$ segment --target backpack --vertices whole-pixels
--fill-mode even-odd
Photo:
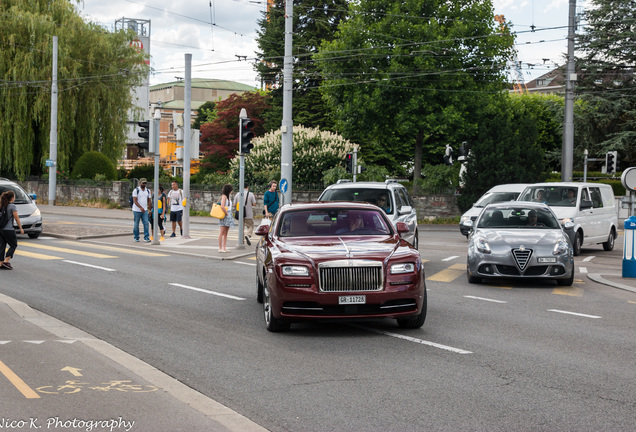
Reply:
[[[134,206],[134,202],[133,195],[132,193],[129,197],[129,204],[131,208]],[[137,190],[140,188],[138,187],[136,188],[135,189],[136,190]],[[134,192],[134,190],[133,189],[133,194]],[[137,191],[138,193],[140,192],[138,191]]]
[[[6,224],[7,224],[9,220],[11,215],[9,211],[8,210],[8,206],[1,210],[0,211],[0,229],[3,229]]]

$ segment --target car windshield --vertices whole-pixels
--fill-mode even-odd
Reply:
[[[570,207],[575,207],[578,194],[578,187],[566,186],[545,186],[540,185],[536,186],[532,186],[525,189],[518,199],[520,201],[525,201],[542,202],[551,206]]]
[[[395,206],[392,199],[391,194],[388,189],[370,188],[352,188],[348,187],[345,189],[339,189],[335,188],[326,190],[320,198],[320,201],[346,201],[371,203],[380,207],[388,214],[393,214]]]
[[[30,198],[28,196],[22,188],[17,185],[13,184],[2,184],[0,187],[0,195],[7,191],[13,191],[15,194],[15,200],[14,204],[27,204],[31,202]]]
[[[474,205],[474,207],[484,207],[489,204],[493,203],[511,201],[517,200],[518,192],[491,192],[483,195]]]
[[[558,229],[560,226],[558,221],[550,210],[546,208],[537,207],[530,208],[522,206],[506,207],[488,208],[482,212],[477,223],[477,227],[490,229],[494,228],[509,229]]]
[[[277,234],[281,237],[318,237],[334,235],[341,236],[356,236],[389,235],[393,234],[393,229],[380,212],[375,210],[366,210],[335,208],[331,209],[290,211],[283,214]]]

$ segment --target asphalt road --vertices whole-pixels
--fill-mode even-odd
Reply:
[[[121,247],[105,248],[97,243],[46,238],[22,240],[20,250],[64,258],[50,260],[29,256],[17,256],[15,265],[28,266],[29,272],[4,272],[1,292],[104,340],[133,355],[272,431],[400,431],[411,430],[470,431],[636,431],[636,337],[636,295],[595,283],[578,271],[572,289],[550,285],[504,283],[469,285],[465,278],[466,239],[457,232],[424,232],[420,239],[420,251],[426,263],[429,308],[426,324],[419,330],[402,330],[392,321],[345,324],[299,324],[286,334],[272,334],[265,330],[261,305],[256,302],[255,263],[248,257],[231,261],[217,261],[182,255],[147,256]],[[576,260],[577,269],[620,273],[621,251],[606,253],[601,247],[586,249]]]

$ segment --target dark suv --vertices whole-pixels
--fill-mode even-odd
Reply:
[[[370,203],[380,207],[384,210],[394,227],[396,227],[397,222],[403,222],[407,224],[410,232],[404,235],[404,239],[411,243],[416,249],[418,245],[417,213],[413,202],[405,187],[395,180],[388,180],[384,182],[354,182],[346,181],[336,184],[328,186],[319,197],[318,201],[341,201],[364,202]]]
[[[15,194],[15,203],[20,221],[25,233],[31,238],[37,238],[42,232],[42,218],[39,210],[35,202],[35,194],[27,194],[21,186],[14,182],[5,178],[0,178],[0,195],[7,191],[13,191]],[[14,220],[14,227],[19,234],[17,225]]]

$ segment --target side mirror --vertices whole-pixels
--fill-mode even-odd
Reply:
[[[259,236],[263,236],[267,235],[269,231],[270,225],[264,224],[263,225],[259,225],[254,232],[255,234]]]
[[[593,205],[592,201],[586,200],[582,200],[580,205],[580,209],[582,210],[584,209],[588,209],[593,207]]]
[[[32,193],[27,195],[35,202],[37,198],[36,194],[35,194]]]
[[[410,206],[402,206],[398,211],[399,214],[401,215],[406,214],[410,214],[412,211],[412,207]]]
[[[574,228],[574,224],[571,220],[567,219],[562,224],[564,229],[567,230],[571,230]]]
[[[407,224],[403,222],[399,222],[396,224],[396,228],[399,235],[409,232],[409,228]]]
[[[472,230],[474,226],[474,224],[473,220],[470,219],[464,222],[464,226]]]

